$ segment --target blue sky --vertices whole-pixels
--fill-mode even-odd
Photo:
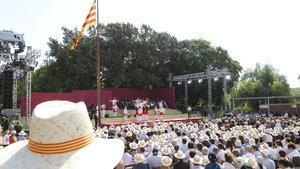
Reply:
[[[203,38],[211,42],[215,46],[220,46],[228,50],[230,56],[239,61],[244,68],[254,68],[256,63],[271,64],[282,74],[286,76],[291,87],[300,87],[300,81],[296,79],[300,71],[300,52],[299,48],[300,42],[300,11],[299,9],[300,1],[294,0],[150,0],[99,0],[100,12],[100,22],[104,23],[119,22],[128,22],[138,26],[142,24],[147,24],[157,31],[165,31],[178,38],[178,40]],[[80,28],[91,5],[94,0],[0,0],[0,30],[12,30],[18,33],[24,33],[27,46],[28,44],[34,48],[41,49],[44,54],[48,49],[47,43],[49,37],[61,40],[62,34],[61,27],[64,26],[71,29],[76,27]]]

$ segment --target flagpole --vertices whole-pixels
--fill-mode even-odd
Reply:
[[[96,72],[97,88],[96,93],[97,91],[97,110],[96,108],[97,112],[99,121],[99,127],[101,124],[101,116],[100,112],[101,106],[101,89],[100,72],[100,46],[99,29],[99,9],[98,0],[95,1],[97,1],[96,6],[97,11],[95,12],[97,13],[96,20]]]

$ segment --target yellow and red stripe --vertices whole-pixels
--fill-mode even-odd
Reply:
[[[95,25],[96,21],[96,0],[94,0],[94,2],[92,6],[89,11],[88,15],[86,17],[84,24],[83,24],[80,32],[74,42],[72,46],[71,47],[72,50],[76,48],[80,40],[83,35],[85,29],[91,26]]]
[[[57,154],[64,153],[80,149],[84,147],[93,142],[94,138],[94,134],[92,133],[85,136],[72,140],[64,142],[58,143],[49,144],[41,143],[29,139],[28,147],[30,151],[40,154]]]

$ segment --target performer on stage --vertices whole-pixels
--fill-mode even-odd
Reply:
[[[143,113],[142,118],[143,122],[147,122],[148,118],[148,111],[150,107],[148,103],[148,99],[147,99],[143,101]]]
[[[163,101],[162,100],[158,103],[159,109],[159,119],[162,121],[164,118],[165,110],[163,105]]]
[[[142,117],[143,115],[143,106],[141,101],[139,104],[138,102],[137,110],[137,114],[136,118],[138,123],[142,123],[143,121]]]
[[[112,116],[115,117],[117,116],[117,112],[118,108],[117,103],[118,101],[115,96],[113,100],[109,100],[112,102]]]
[[[103,117],[104,119],[106,114],[107,114],[106,110],[106,106],[107,105],[103,104],[102,103],[100,111],[102,119]]]
[[[159,110],[155,104],[154,111],[154,120],[158,120],[159,118]]]
[[[125,106],[123,111],[124,117],[124,121],[127,122],[129,114],[126,106]]]

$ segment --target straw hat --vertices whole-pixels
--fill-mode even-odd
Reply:
[[[134,161],[136,164],[144,162],[145,158],[144,155],[143,155],[139,153],[134,156]]]
[[[180,150],[178,152],[173,155],[178,159],[184,159],[185,158],[185,154]]]
[[[197,164],[202,164],[202,158],[200,156],[196,155],[195,154],[194,158],[192,158],[190,159],[192,163]]]
[[[167,156],[163,156],[162,158],[161,156],[161,164],[166,167],[168,167],[172,165],[172,159],[171,158]]]
[[[236,140],[235,145],[235,146],[239,147],[242,146],[241,140]]]
[[[126,131],[126,136],[129,137],[131,137],[133,135],[132,132],[128,131],[127,133]]]
[[[168,155],[171,154],[171,149],[166,146],[165,146],[161,149],[161,153],[164,155]]]
[[[16,130],[13,130],[9,133],[13,134],[16,134]]]
[[[147,145],[147,144],[144,140],[140,140],[138,143],[140,147],[146,147]]]
[[[129,147],[134,150],[136,150],[137,149],[139,145],[135,142],[131,142],[130,144],[129,142]]]
[[[0,151],[0,163],[1,169],[36,169],[40,168],[47,169],[82,169],[90,167],[98,167],[100,162],[103,169],[110,169],[116,166],[121,159],[124,149],[123,141],[111,139],[111,140],[95,138],[93,129],[85,104],[82,102],[76,104],[68,101],[49,101],[37,105],[33,112],[30,128],[29,140],[24,141],[20,141],[8,146]],[[112,152],[108,154],[107,152]]]

